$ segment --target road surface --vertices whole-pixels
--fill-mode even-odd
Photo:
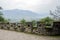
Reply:
[[[18,32],[13,31],[1,30],[0,28],[0,40],[60,40],[60,37],[56,37],[44,36],[40,36],[29,34]]]

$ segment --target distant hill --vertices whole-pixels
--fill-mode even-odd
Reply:
[[[22,20],[20,19],[24,19],[28,21],[35,20],[37,20],[41,18],[42,17],[38,14],[34,12],[26,10],[14,9],[12,10],[4,10],[2,11],[4,15],[5,18],[10,19],[11,19],[12,22],[16,22]]]

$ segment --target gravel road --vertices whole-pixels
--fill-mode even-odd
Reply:
[[[0,28],[0,40],[60,40],[60,37],[56,37],[44,36],[40,36],[34,35],[23,33],[13,31],[1,30]]]

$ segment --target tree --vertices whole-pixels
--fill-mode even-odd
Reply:
[[[46,18],[43,18],[39,21],[42,22],[43,22],[47,24],[51,24],[54,20],[53,19],[49,17],[44,17]]]
[[[26,24],[26,20],[24,19],[23,18],[20,22],[25,25]]]
[[[4,22],[4,18],[1,16],[3,15],[1,11],[0,12],[0,22]],[[2,7],[0,7],[0,10],[2,10]]]
[[[4,22],[4,19],[1,15],[0,18],[0,22]]]
[[[60,20],[60,6],[57,6],[55,10],[55,11],[52,12],[50,9],[50,15],[52,15],[56,20]]]
[[[36,21],[34,20],[32,20],[33,26],[37,25],[36,24]]]
[[[4,8],[0,7],[0,11],[1,10]]]
[[[8,23],[9,21],[10,20],[3,18],[5,17],[2,17],[2,21],[0,22]]]
[[[0,16],[3,15],[1,11],[0,12]],[[0,11],[1,10],[4,8],[0,7]]]
[[[5,22],[8,21],[4,19],[6,18],[3,17],[3,12],[2,14],[1,10],[4,8],[0,7],[0,18],[0,22]]]

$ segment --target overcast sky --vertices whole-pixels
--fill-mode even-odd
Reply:
[[[0,6],[3,7],[4,11],[5,10],[18,9],[28,10],[39,13],[48,13],[49,10],[53,9],[57,6],[60,5],[60,0],[0,0]]]

